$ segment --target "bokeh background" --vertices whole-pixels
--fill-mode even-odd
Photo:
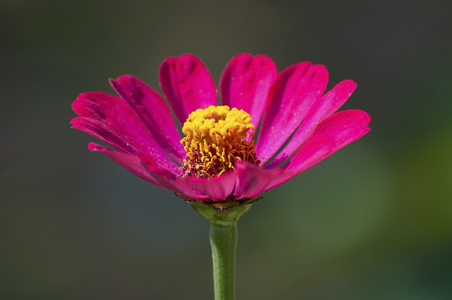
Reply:
[[[452,33],[451,2],[445,0],[321,1],[206,1],[1,0],[0,8],[0,299],[213,299],[208,222],[170,192],[155,187],[129,173],[100,154],[88,152],[86,145],[95,138],[69,128],[69,120],[75,115],[69,106],[79,93],[98,90],[113,93],[106,79],[131,73],[159,89],[157,73],[160,63],[167,57],[193,52],[204,61],[217,82],[227,61],[238,53],[266,54],[273,58],[280,70],[294,63],[305,60],[326,65],[330,72],[330,88],[343,79],[354,79],[359,87],[344,107],[365,109],[372,116],[371,133],[290,182],[267,193],[240,222],[237,274],[237,299],[350,299],[421,300],[452,299]]]

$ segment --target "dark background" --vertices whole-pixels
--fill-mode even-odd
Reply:
[[[240,222],[237,275],[237,299],[340,299],[431,300],[452,298],[452,22],[450,1],[256,1],[111,1],[1,0],[0,5],[0,204],[0,299],[213,299],[208,223],[177,197],[136,177],[101,155],[87,151],[86,144],[96,139],[69,127],[69,120],[75,115],[69,106],[79,93],[97,90],[113,93],[106,78],[132,73],[159,90],[157,74],[160,63],[167,57],[191,52],[203,60],[217,82],[226,63],[237,53],[267,54],[275,60],[279,70],[304,59],[326,65],[330,72],[330,88],[343,79],[354,79],[359,87],[344,108],[364,108],[372,117],[372,132],[290,182],[267,193]]]

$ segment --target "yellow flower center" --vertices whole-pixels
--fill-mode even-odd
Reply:
[[[185,136],[180,142],[185,144],[184,148],[187,154],[183,164],[181,168],[182,172],[181,176],[188,177],[188,176],[207,177],[220,176],[223,172],[235,169],[235,160],[246,161],[256,164],[260,163],[255,154],[255,147],[253,139],[255,128],[251,123],[251,118],[249,114],[244,111],[233,108],[231,109],[227,106],[211,106],[205,109],[198,109],[190,114],[182,129]]]

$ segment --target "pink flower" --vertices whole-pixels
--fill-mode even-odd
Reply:
[[[172,109],[157,92],[135,77],[126,74],[110,82],[119,97],[100,92],[89,92],[81,94],[72,104],[72,108],[80,116],[71,120],[72,126],[110,144],[117,151],[92,143],[87,146],[91,150],[101,152],[136,175],[156,185],[174,192],[186,200],[218,204],[247,202],[257,198],[262,193],[282,184],[320,162],[338,150],[369,132],[370,115],[361,110],[347,110],[336,112],[345,102],[356,88],[356,84],[351,80],[342,81],[331,90],[324,94],[328,80],[328,72],[324,66],[303,62],[291,66],[278,73],[274,61],[262,55],[239,54],[231,60],[224,71],[220,82],[221,106],[217,106],[217,90],[213,80],[203,63],[194,55],[186,54],[179,57],[169,57],[162,64],[159,74],[161,87]],[[172,111],[187,137],[183,137],[173,119]],[[260,127],[254,144],[253,137],[260,123]]]

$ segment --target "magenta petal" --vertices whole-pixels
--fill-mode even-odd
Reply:
[[[282,167],[286,170],[295,170],[300,173],[306,170],[331,155],[339,149],[354,141],[371,130],[367,127],[370,121],[370,117],[366,112],[359,110],[347,110],[336,113],[325,120],[317,127],[314,133],[288,163]]]
[[[115,162],[122,166],[128,170],[132,173],[147,181],[159,186],[161,186],[151,175],[143,165],[141,161],[137,156],[111,150],[105,147],[98,145],[94,143],[89,143],[88,146],[89,150],[101,152]]]
[[[270,101],[268,106],[264,115],[261,131],[257,140],[256,150],[258,158],[264,163],[272,157],[301,123],[313,104],[323,93],[326,87],[328,80],[328,73],[325,67],[321,65],[312,66],[309,62],[304,62],[289,67],[281,72],[275,82],[270,91]]]
[[[95,137],[108,143],[120,151],[128,153],[133,154],[137,152],[131,145],[116,134],[113,130],[103,123],[99,121],[93,119],[80,117],[76,117],[71,120],[71,127],[85,132]]]
[[[286,182],[301,173],[314,166],[323,160],[333,151],[335,144],[334,138],[328,135],[319,135],[306,143],[294,157],[291,164],[279,169],[271,169],[259,167],[251,164],[238,164],[237,168],[238,178],[234,195],[238,198],[253,198],[258,196],[263,192],[276,187]]]
[[[256,130],[263,112],[267,104],[269,90],[275,79],[277,74],[277,70],[273,61],[266,56],[262,55],[253,56],[249,54],[240,54],[233,58],[228,64],[223,73],[221,80],[220,87],[222,99],[222,104],[233,108],[242,109],[251,115],[252,123]]]
[[[310,138],[294,156],[282,169],[287,170],[293,170],[299,173],[303,172],[312,167],[326,158],[334,150],[336,145],[334,137],[330,135],[326,134],[320,134],[314,136]]]
[[[273,167],[277,166],[283,162],[289,157],[293,155],[310,136],[321,121],[336,111],[345,103],[356,88],[356,84],[351,80],[345,80],[340,83],[322,97],[316,101],[307,115],[303,122],[297,130],[291,140],[277,156],[277,157],[266,166]]]
[[[237,199],[258,197],[262,192],[266,191],[281,174],[281,170],[268,170],[246,162],[238,162],[236,167],[237,179],[234,195]]]
[[[196,190],[208,196],[209,199],[219,201],[226,201],[227,199],[234,191],[237,176],[236,172],[229,172],[223,175],[209,179],[187,178],[188,183]]]
[[[326,135],[317,135],[316,137],[312,138],[306,142],[300,150],[292,159],[289,163],[280,170],[283,170],[277,180],[274,181],[269,188],[270,189],[274,188],[288,181],[294,177],[316,165],[322,161],[330,155],[334,150],[335,143],[333,137]]]
[[[190,186],[186,180],[177,177],[173,175],[168,172],[163,173],[161,172],[155,173],[151,172],[153,176],[163,187],[180,195],[191,199],[200,200],[206,200],[210,198],[208,196],[194,189]]]
[[[169,158],[147,130],[142,123],[124,100],[108,94],[99,92],[82,93],[72,104],[73,110],[81,117],[94,120],[104,124],[104,127],[109,129],[138,152],[148,155],[155,161],[160,163],[165,167],[171,170],[176,169],[177,165],[172,161]],[[103,137],[108,141],[108,136]]]
[[[163,99],[158,93],[143,82],[132,76],[128,75],[124,75],[115,80],[111,79],[110,81],[113,87],[116,91],[132,108],[159,145],[162,148],[172,156],[177,162],[182,163],[185,153],[182,145],[180,142],[181,138],[179,134],[170,111],[167,105]]]
[[[370,131],[368,127],[370,120],[370,116],[365,112],[361,110],[347,110],[338,112],[321,122],[314,132],[313,136],[327,134],[334,137],[336,145],[334,151],[336,151],[361,137]]]
[[[327,157],[334,149],[335,141],[331,136],[325,135],[318,135],[318,136],[305,143],[300,151],[293,158],[292,164],[285,166],[285,168],[274,169],[258,168],[254,167],[247,171],[245,175],[248,182],[253,182],[253,184],[248,184],[242,197],[247,198],[252,198],[257,196],[263,192],[274,188],[282,184],[319,163]]]
[[[146,156],[140,156],[152,176],[165,188],[174,192],[196,200],[208,200],[225,201],[233,192],[235,187],[236,177],[235,172],[229,172],[218,177],[210,178],[199,178],[193,177],[187,178],[178,176],[163,169],[153,162],[148,160]]]
[[[201,200],[205,200],[210,198],[208,196],[196,190],[190,185],[189,181],[184,178],[180,177],[176,174],[169,172],[169,171],[159,167],[158,165],[153,162],[148,160],[146,156],[141,156],[141,159],[144,163],[149,172],[156,181],[164,188],[191,199]]]
[[[163,90],[177,117],[181,124],[185,122],[189,114],[199,108],[203,109],[212,105],[217,106],[217,101],[216,86],[208,71],[200,59],[193,55],[189,54],[185,54],[178,57],[168,57],[162,64],[159,73],[160,82]]]

